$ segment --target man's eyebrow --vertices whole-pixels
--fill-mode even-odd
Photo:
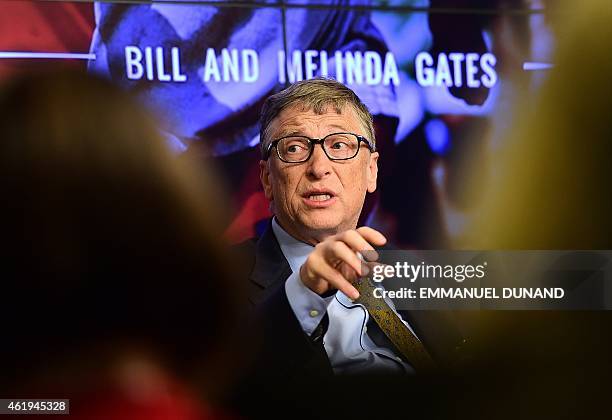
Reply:
[[[300,128],[294,127],[290,127],[286,128],[282,128],[279,132],[275,137],[277,139],[284,137],[293,136],[305,136]],[[333,124],[328,127],[339,130],[338,132],[348,132],[345,126],[337,124]],[[332,134],[331,132],[328,134]]]
[[[303,131],[297,128],[287,128],[281,130],[276,137],[276,138],[280,138],[290,136],[303,136]]]

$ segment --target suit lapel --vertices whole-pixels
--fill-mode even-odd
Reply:
[[[272,290],[283,285],[285,280],[290,276],[292,272],[289,264],[282,252],[274,233],[270,221],[264,233],[257,242],[255,253],[256,256],[254,266],[250,276],[250,281],[254,283],[261,289],[259,293],[252,295],[251,300],[255,305],[266,297]]]

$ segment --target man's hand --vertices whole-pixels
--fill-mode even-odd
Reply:
[[[332,236],[317,244],[314,249],[300,269],[300,277],[303,283],[311,290],[320,295],[330,290],[336,289],[341,291],[353,300],[359,298],[359,293],[352,283],[359,277],[367,275],[369,270],[356,253],[363,251],[374,251],[372,245],[381,246],[386,243],[386,239],[380,232],[368,227],[362,227],[355,230],[350,230]]]

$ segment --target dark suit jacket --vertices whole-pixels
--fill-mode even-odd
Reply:
[[[550,389],[566,383],[568,372],[575,381],[583,379],[585,365],[592,375],[600,370],[609,354],[611,340],[600,340],[609,329],[609,317],[593,324],[594,316],[601,317],[603,313],[562,314],[562,320],[551,312],[493,311],[486,318],[503,318],[504,322],[495,321],[501,328],[491,331],[496,334],[493,338],[479,337],[486,342],[484,348],[476,335],[472,346],[464,345],[462,335],[449,319],[453,314],[440,311],[405,311],[401,312],[439,364],[449,367],[458,362],[458,377],[388,376],[334,375],[321,342],[305,335],[286,298],[283,285],[291,270],[269,225],[260,239],[241,244],[240,248],[251,261],[245,266],[253,312],[257,320],[252,331],[260,346],[250,370],[236,387],[229,402],[232,410],[249,418],[285,418],[374,418],[420,418],[420,412],[427,418],[479,418],[481,412],[483,397],[491,409],[507,410],[513,392],[519,392],[516,397],[523,398],[524,378],[536,379],[537,389]],[[476,353],[475,365],[467,363],[468,370],[461,372],[461,358]],[[592,387],[588,387],[589,402],[579,406],[581,410],[591,402]],[[245,351],[254,351],[254,340],[244,347]],[[573,320],[571,330],[565,330],[568,319]],[[583,332],[585,328],[593,328],[591,336]],[[526,349],[540,349],[537,353]],[[494,411],[484,410],[488,416]]]
[[[291,308],[285,293],[284,284],[291,273],[290,265],[285,258],[269,223],[263,235],[257,240],[248,241],[239,247],[249,260],[249,297],[253,310],[254,327],[259,340],[259,351],[255,359],[257,376],[282,378],[286,380],[317,376],[328,376],[334,374],[323,346],[322,338],[325,328],[323,324],[311,337],[305,334]],[[437,363],[443,367],[453,366],[461,356],[466,341],[452,321],[449,313],[438,311],[401,311],[402,317],[409,323]],[[368,328],[368,334],[377,344],[392,348],[392,345],[372,320]]]

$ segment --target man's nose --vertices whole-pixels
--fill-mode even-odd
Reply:
[[[316,178],[322,178],[331,173],[331,165],[332,163],[323,150],[322,145],[316,144],[313,149],[311,157],[308,161],[308,165],[307,170],[308,174]]]

